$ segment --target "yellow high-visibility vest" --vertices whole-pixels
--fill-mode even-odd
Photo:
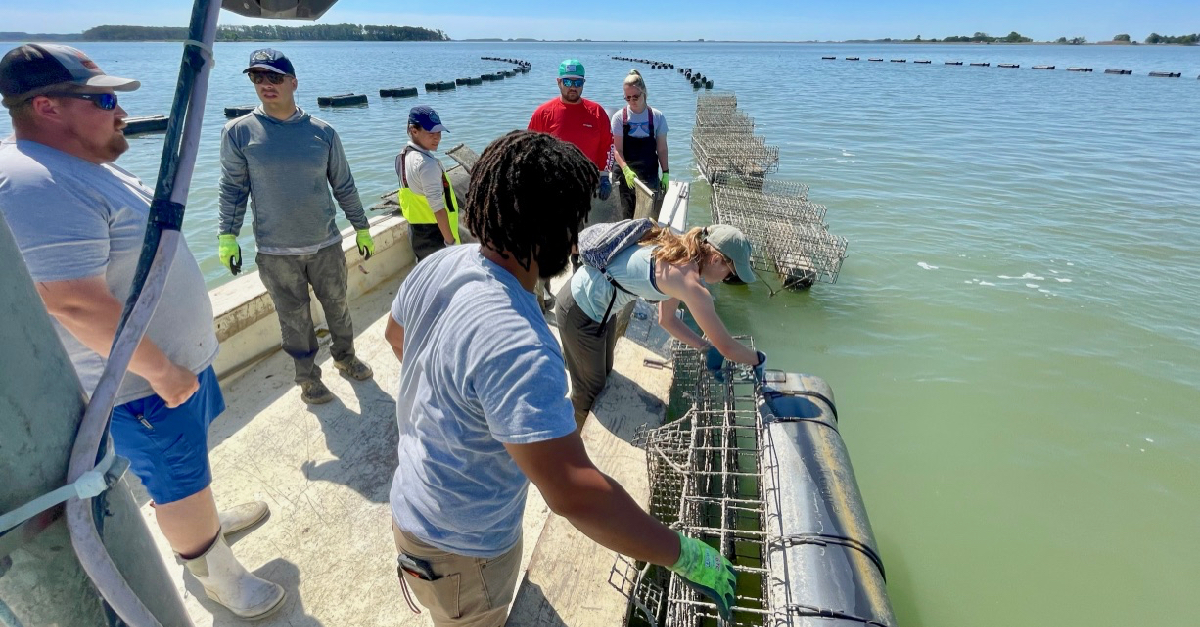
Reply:
[[[407,182],[405,163],[405,158],[409,151],[414,149],[410,146],[406,146],[400,157],[400,163],[401,187],[398,193],[398,198],[403,216],[411,224],[436,224],[437,220],[426,196],[419,194],[411,189]],[[461,243],[459,235],[459,208],[452,184],[443,170],[442,175],[442,190],[450,227],[456,244]]]

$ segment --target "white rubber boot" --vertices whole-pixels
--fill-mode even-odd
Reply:
[[[228,535],[245,529],[257,523],[265,517],[269,511],[267,504],[262,501],[254,501],[238,505],[227,510],[220,511],[218,515],[222,533]]]
[[[240,618],[247,619],[257,619],[268,615],[280,608],[285,598],[285,592],[281,586],[255,576],[247,571],[235,558],[222,533],[218,535],[211,547],[200,557],[184,561],[187,568],[203,585],[209,598],[224,606]]]

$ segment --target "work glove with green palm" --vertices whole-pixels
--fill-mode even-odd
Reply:
[[[670,178],[669,172],[664,171],[662,174],[660,184],[660,190],[666,191],[668,187]]]
[[[240,247],[236,240],[236,236],[232,234],[219,234],[218,239],[218,255],[223,265],[235,276],[240,273],[242,262],[242,255]]]
[[[726,621],[730,620],[735,599],[736,575],[730,562],[716,550],[703,541],[689,537],[677,532],[680,542],[680,557],[670,570],[681,577],[688,586],[713,600],[720,614]]]
[[[375,252],[375,245],[368,229],[358,229],[356,232],[356,244],[359,252],[365,259],[369,259]]]
[[[622,170],[625,181],[628,187],[632,189],[635,181],[637,177],[636,172],[627,164],[622,166]]]

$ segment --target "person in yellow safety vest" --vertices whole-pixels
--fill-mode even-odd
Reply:
[[[448,132],[434,109],[426,105],[419,105],[410,110],[407,126],[409,142],[395,160],[396,170],[401,185],[398,195],[402,213],[410,225],[410,239],[417,262],[442,249],[460,243],[459,230],[459,205],[451,183],[438,159],[434,154],[440,143],[442,132]]]

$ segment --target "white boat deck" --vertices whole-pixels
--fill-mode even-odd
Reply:
[[[272,514],[263,522],[230,538],[236,555],[254,573],[285,586],[288,598],[279,612],[256,625],[389,627],[431,625],[427,612],[416,616],[409,610],[397,582],[388,497],[396,453],[395,392],[401,367],[382,337],[391,301],[410,265],[352,300],[357,355],[373,367],[375,378],[361,383],[340,376],[331,365],[325,336],[318,360],[336,400],[326,405],[307,406],[293,383],[290,357],[278,350],[250,367],[229,372],[222,381],[228,407],[210,429],[210,451],[214,491],[220,508],[255,499],[268,502]],[[511,625],[617,625],[626,602],[607,582],[616,555],[579,534],[569,523],[551,514],[535,487],[528,498],[524,523],[526,574],[515,601]],[[584,440],[598,467],[618,480],[645,505],[648,501],[644,453],[629,443],[637,424],[662,420],[671,372],[654,364],[661,356],[625,337],[618,344],[618,365],[584,430]],[[246,625],[206,596],[200,584],[175,561],[153,521],[153,511],[138,485],[142,510],[197,627]],[[634,315],[626,336],[648,346],[664,347],[665,336],[649,306]],[[364,271],[385,274],[374,258]],[[237,334],[221,341],[237,343]]]

